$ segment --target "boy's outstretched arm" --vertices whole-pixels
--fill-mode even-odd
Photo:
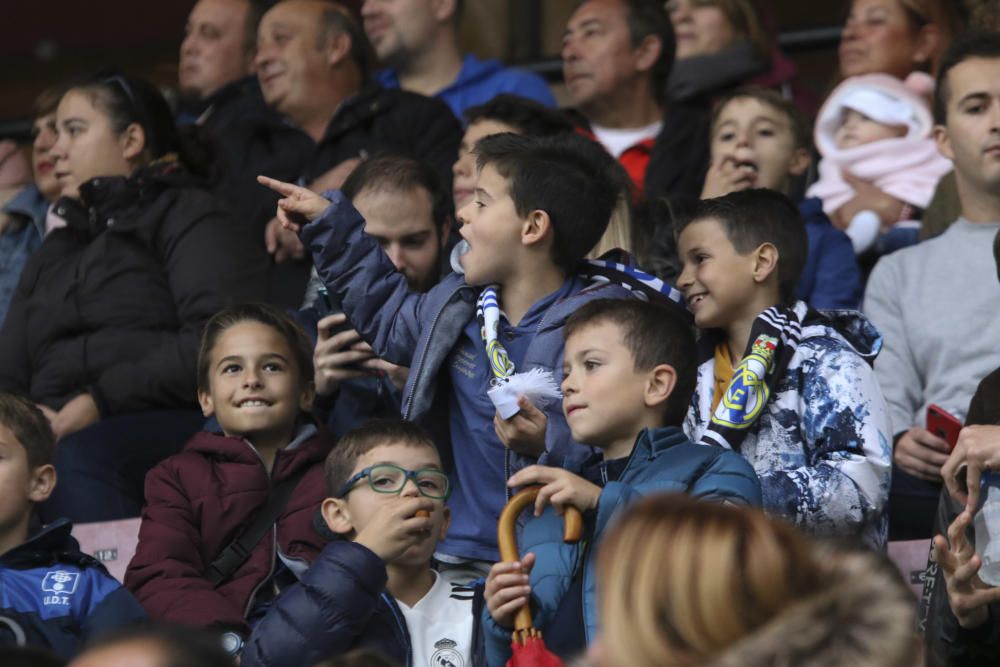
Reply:
[[[404,276],[399,273],[376,241],[364,232],[365,221],[345,196],[339,191],[328,192],[329,200],[303,188],[260,176],[258,181],[284,195],[278,204],[278,217],[287,228],[297,230],[310,255],[322,283],[338,297],[352,325],[372,347],[378,357],[398,365],[409,366],[421,333],[430,323],[430,316],[424,321],[422,308],[427,295],[411,292]],[[458,283],[453,281],[431,289],[455,291]]]

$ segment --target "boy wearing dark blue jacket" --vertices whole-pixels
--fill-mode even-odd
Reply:
[[[590,453],[573,442],[557,402],[541,409],[522,397],[517,414],[503,419],[486,392],[518,373],[537,370],[551,373],[558,383],[563,351],[562,327],[567,317],[589,300],[602,297],[623,298],[633,295],[618,279],[630,277],[626,266],[610,280],[595,282],[579,275],[582,260],[600,239],[626,182],[620,167],[598,144],[577,136],[540,139],[500,133],[480,140],[475,147],[478,175],[474,198],[458,212],[461,240],[452,265],[465,274],[450,274],[425,294],[413,293],[374,240],[363,233],[364,221],[340,192],[328,193],[333,203],[302,188],[264,178],[258,180],[284,195],[277,214],[290,229],[306,222],[299,233],[323,282],[340,301],[351,322],[380,358],[411,368],[402,399],[402,418],[426,425],[439,445],[451,478],[454,521],[437,557],[445,561],[497,561],[495,522],[506,499],[506,482],[514,471],[535,463],[561,467]]]
[[[680,428],[696,383],[696,349],[692,329],[679,315],[660,306],[637,300],[596,300],[585,305],[567,321],[562,406],[574,439],[602,451],[584,462],[577,473],[541,465],[528,467],[511,477],[509,486],[543,484],[535,503],[535,519],[527,521],[520,536],[521,562],[494,564],[486,581],[484,623],[488,665],[501,667],[510,656],[511,629],[516,611],[531,599],[535,627],[543,631],[547,648],[566,659],[581,651],[596,637],[595,548],[615,516],[636,499],[650,493],[683,492],[702,499],[760,506],[761,496],[758,479],[750,465],[735,452],[693,444]],[[559,517],[568,505],[584,512],[585,534],[579,545],[564,545]]]
[[[482,585],[472,588],[457,579],[458,569],[439,573],[430,568],[435,547],[447,532],[451,514],[445,504],[451,487],[433,442],[419,426],[400,420],[373,420],[345,434],[327,458],[325,471],[328,497],[322,503],[322,515],[327,527],[341,538],[330,542],[302,578],[279,597],[253,631],[240,661],[243,667],[311,665],[358,648],[373,650],[408,666],[482,664],[479,620],[483,606]]]
[[[54,462],[56,441],[48,420],[33,403],[10,394],[0,393],[0,592],[0,646],[26,645],[45,649],[64,659],[72,658],[88,639],[117,627],[145,619],[141,605],[95,559],[80,552],[77,542],[70,534],[71,524],[64,519],[52,523],[29,538],[29,529],[35,504],[47,500],[56,484]]]

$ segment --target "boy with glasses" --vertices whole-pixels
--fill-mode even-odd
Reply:
[[[418,426],[402,420],[373,420],[343,436],[326,461],[327,496],[320,511],[327,527],[342,538],[330,542],[299,582],[280,597],[256,627],[242,657],[242,666],[309,664],[361,647],[375,650],[403,664],[478,664],[475,658],[480,651],[478,620],[483,606],[482,587],[460,584],[461,570],[437,572],[430,565],[438,541],[445,538],[451,515],[446,503],[451,489],[435,445]]]

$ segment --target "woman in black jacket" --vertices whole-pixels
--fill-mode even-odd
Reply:
[[[152,84],[113,75],[74,86],[62,98],[57,111],[58,141],[52,151],[62,194],[52,211],[65,225],[51,223],[44,242],[24,269],[0,335],[0,389],[25,393],[45,410],[60,441],[57,466],[61,481],[45,513],[46,517],[67,516],[78,521],[99,521],[139,515],[145,471],[178,448],[204,421],[196,409],[195,366],[198,339],[205,320],[229,302],[262,297],[267,261],[260,243],[246,236],[221,203],[204,190],[187,169],[169,107]]]

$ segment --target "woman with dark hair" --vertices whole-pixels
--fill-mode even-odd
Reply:
[[[168,104],[150,83],[112,75],[71,86],[55,111],[58,139],[50,151],[60,195],[45,240],[25,266],[0,335],[0,389],[26,394],[46,412],[60,441],[56,466],[62,480],[44,512],[46,517],[67,516],[78,521],[98,521],[137,516],[141,508],[143,478],[150,466],[178,449],[204,422],[195,405],[195,364],[198,337],[205,320],[231,300],[260,297],[266,265],[263,252],[188,171]]]

